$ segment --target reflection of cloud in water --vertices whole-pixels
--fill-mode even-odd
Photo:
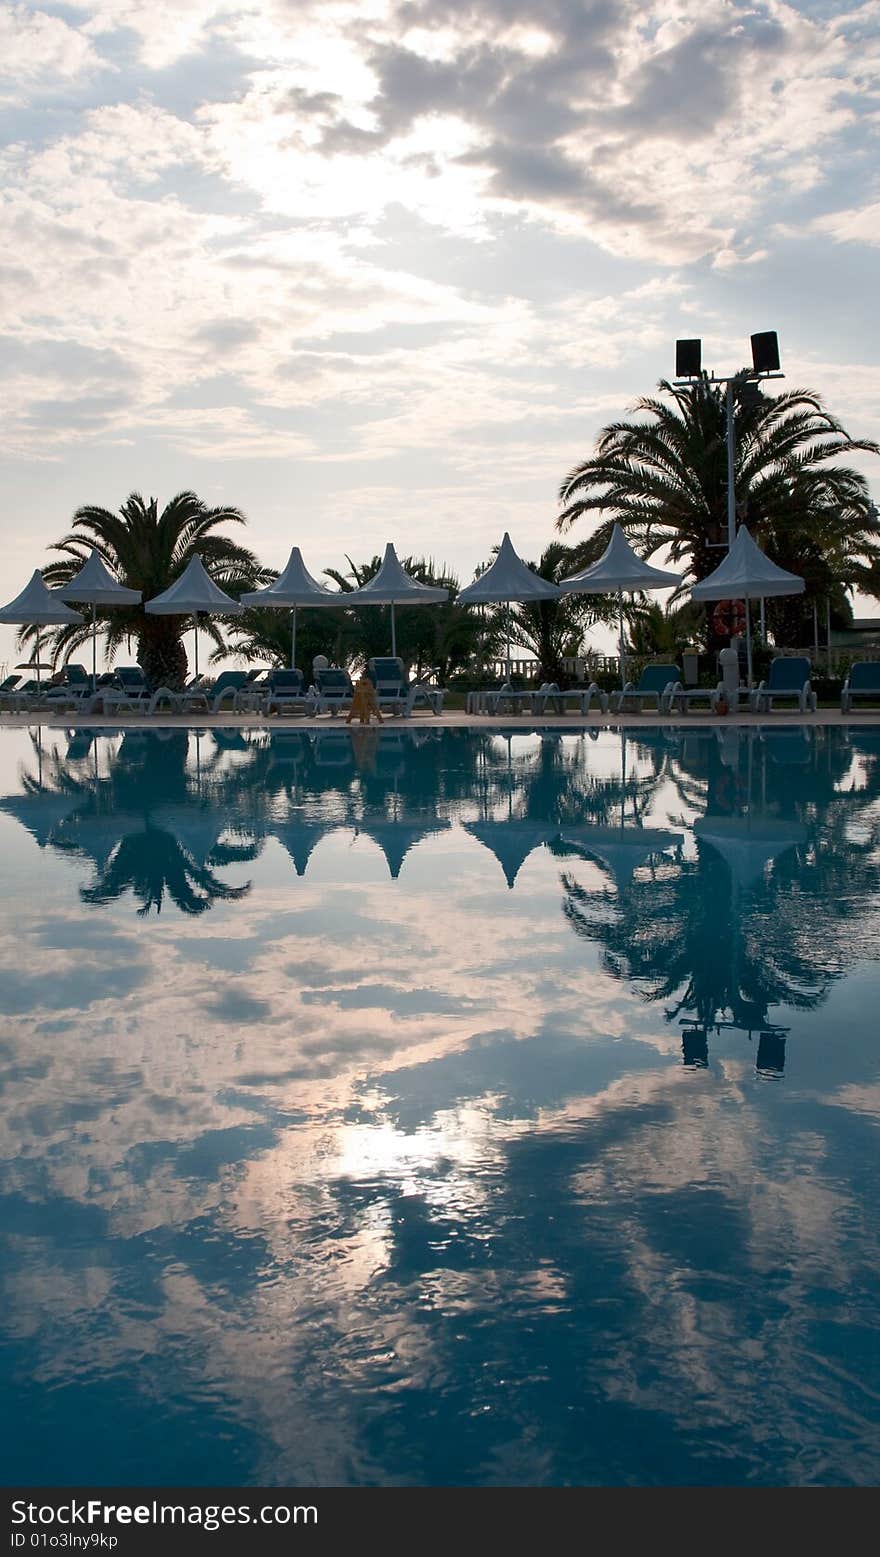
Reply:
[[[271,1003],[240,988],[230,988],[204,1001],[201,1008],[205,1015],[221,1021],[239,1025],[267,1022],[272,1018],[273,1010]]]
[[[496,862],[454,830],[444,834],[454,867],[439,893],[420,867],[440,868],[427,838],[392,883],[383,865],[353,891],[331,837],[299,881],[271,834],[249,898],[214,904],[210,930],[177,915],[114,933],[107,909],[84,911],[73,861],[59,869],[54,900],[15,902],[3,929],[2,965],[28,980],[31,1023],[6,1022],[3,1074],[7,1105],[0,1126],[12,1254],[4,1289],[4,1325],[24,1344],[22,1370],[52,1387],[83,1391],[123,1374],[146,1424],[160,1401],[166,1439],[198,1446],[215,1476],[272,1484],[414,1481],[767,1480],[877,1479],[871,1420],[871,1287],[877,1276],[871,1176],[847,1148],[853,1118],[866,1135],[876,1114],[876,1064],[863,1001],[843,1007],[844,982],[831,991],[827,1022],[844,1009],[849,1047],[823,1091],[756,1085],[748,1048],[719,1038],[708,1072],[683,1071],[678,1026],[628,982],[598,969],[599,946],[570,932],[561,912],[560,860],[537,849],[509,893]],[[753,891],[759,926],[802,882],[795,848],[763,864]],[[706,740],[685,765],[673,743],[662,759],[691,806],[716,743]],[[667,855],[655,882],[646,867],[623,887],[651,909],[681,866]],[[826,847],[836,870],[853,856],[811,831],[811,861]],[[157,1436],[149,1474],[176,1473]],[[537,746],[517,769],[541,776]],[[112,987],[104,968],[140,982]],[[584,866],[578,882],[599,881],[598,868]]]

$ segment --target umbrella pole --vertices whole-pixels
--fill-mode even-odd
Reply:
[[[746,635],[747,657],[747,675],[748,685],[751,690],[753,680],[752,671],[752,646],[750,612],[750,602],[747,596],[745,603]]]
[[[507,683],[510,684],[511,678],[511,631],[512,627],[511,618],[511,602],[507,601],[507,644],[506,667],[506,673],[505,678]]]
[[[195,680],[199,675],[198,652],[198,612],[194,612],[194,619],[195,640],[194,649]]]
[[[96,605],[93,601],[91,608],[92,620],[92,693],[96,691],[97,682],[96,663]]]
[[[622,597],[622,589],[618,589],[618,611],[619,633],[619,652],[621,685],[621,689],[626,685],[624,631]]]
[[[297,615],[297,607],[294,605],[292,609],[291,649],[291,669],[295,669],[296,641]]]
[[[397,652],[396,645],[395,605],[393,601],[390,603],[391,619],[391,630],[392,652],[392,657],[396,658]]]
[[[41,656],[41,638],[39,626],[38,625],[36,637],[36,660],[37,684],[39,689],[41,683],[41,670],[40,666]]]

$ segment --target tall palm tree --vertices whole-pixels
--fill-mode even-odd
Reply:
[[[75,510],[71,531],[51,548],[63,556],[44,570],[45,581],[54,588],[66,584],[78,571],[93,546],[124,585],[141,591],[144,603],[167,589],[179,576],[196,553],[220,588],[234,596],[263,582],[263,573],[254,554],[218,531],[223,525],[247,523],[242,511],[229,505],[210,508],[192,491],[182,491],[159,512],[157,500],[132,491],[117,513],[89,503]],[[187,618],[149,615],[139,606],[97,612],[110,662],[129,636],[137,640],[137,658],[150,684],[181,685],[186,676],[187,662],[182,639],[190,624]],[[88,640],[90,623],[59,628],[49,639],[54,658],[66,660]],[[204,629],[218,647],[224,645],[222,630],[216,618],[208,618]],[[21,637],[25,640],[32,629],[25,629]]]
[[[683,562],[695,582],[717,568],[727,536],[726,406],[723,388],[709,383],[706,375],[683,388],[662,379],[658,387],[664,398],[641,397],[633,408],[640,418],[612,423],[601,431],[595,454],[575,467],[561,484],[558,528],[566,532],[578,519],[604,516],[595,538],[605,545],[616,520],[647,556],[666,546],[673,563]],[[797,389],[778,395],[764,395],[752,384],[749,393],[735,397],[735,484],[738,513],[767,553],[784,567],[801,554],[807,535],[825,558],[846,558],[846,582],[876,590],[880,568],[880,527],[863,474],[839,460],[854,452],[880,453],[880,445],[868,439],[853,439],[812,390]]]

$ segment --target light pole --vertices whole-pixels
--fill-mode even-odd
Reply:
[[[727,472],[727,550],[732,546],[736,536],[737,516],[735,481],[736,438],[735,431],[735,401],[738,396],[743,403],[755,404],[760,392],[757,384],[766,379],[781,379],[785,376],[780,370],[777,335],[775,330],[751,335],[753,365],[751,369],[743,369],[732,375],[702,375],[701,359],[702,343],[700,339],[677,340],[676,345],[676,387],[690,387],[695,379],[708,384],[725,385]]]

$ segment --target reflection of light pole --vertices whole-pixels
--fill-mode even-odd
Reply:
[[[689,387],[695,378],[708,384],[723,384],[725,388],[727,464],[727,548],[732,547],[736,534],[735,458],[736,454],[735,419],[735,401],[737,396],[744,405],[756,405],[760,399],[759,380],[781,378],[785,376],[779,369],[779,354],[776,331],[751,335],[753,367],[728,376],[707,375],[703,380],[701,365],[701,339],[678,340],[676,344],[676,387]]]

